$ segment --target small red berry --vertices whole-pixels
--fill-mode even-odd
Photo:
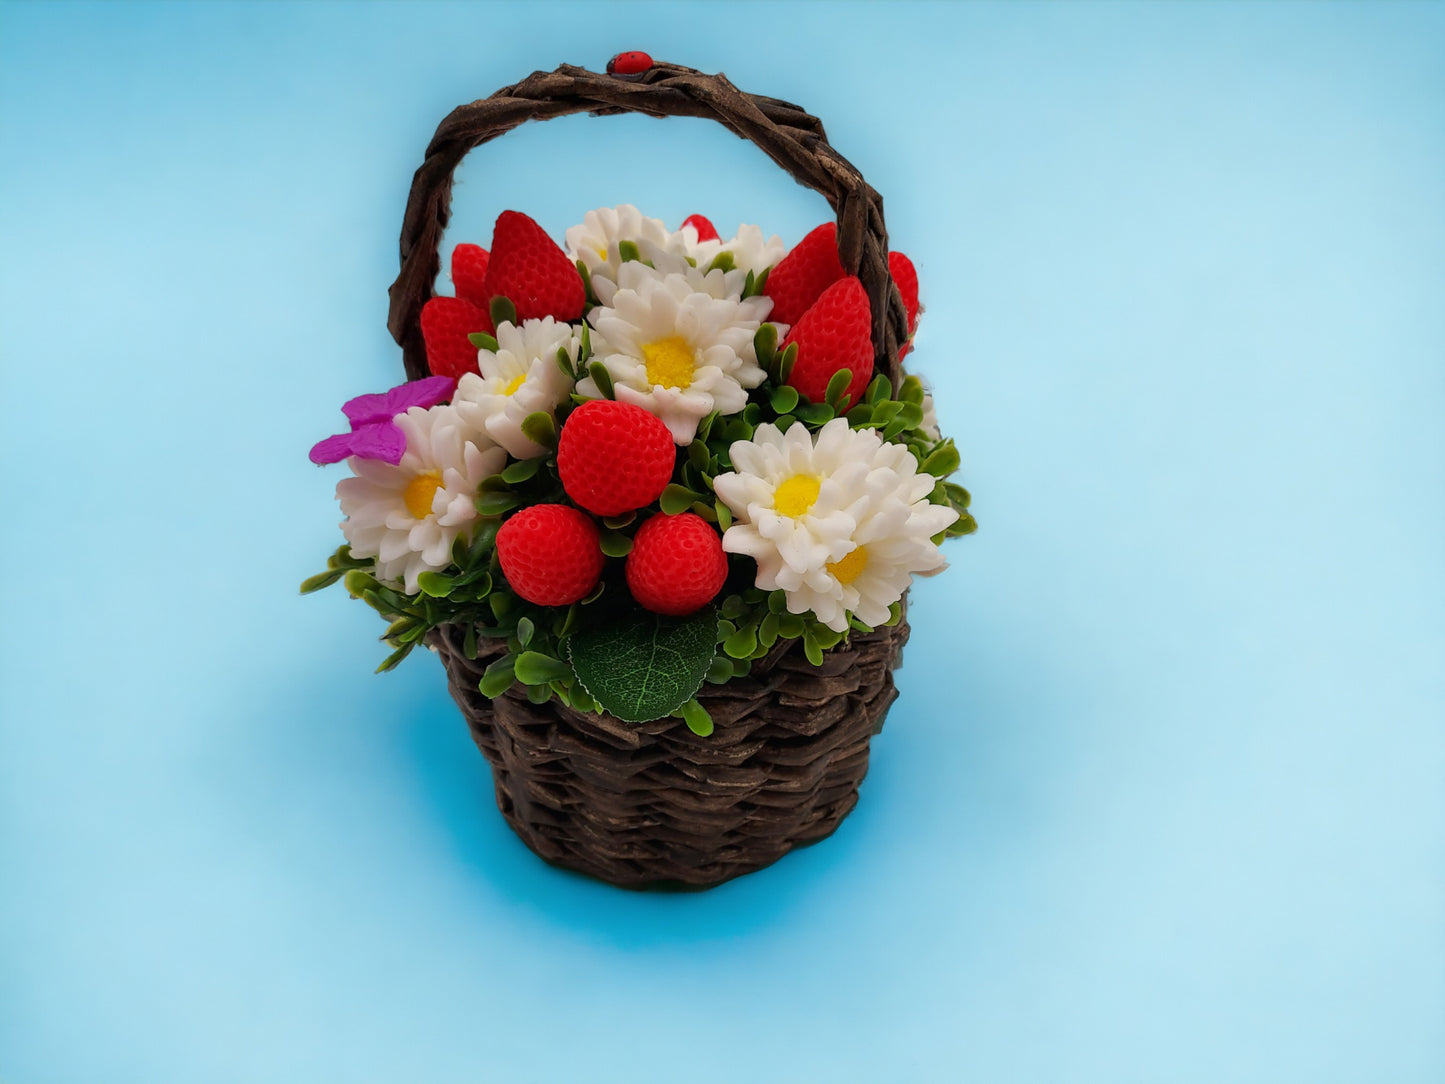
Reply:
[[[799,346],[796,360],[787,382],[812,402],[824,401],[828,382],[839,369],[848,369],[853,374],[846,392],[854,405],[860,401],[873,375],[873,358],[871,308],[865,289],[857,277],[849,276],[828,287],[792,328],[779,349],[795,343]]]
[[[675,444],[669,431],[659,418],[638,406],[614,400],[597,400],[584,403],[571,413],[563,425],[558,444],[558,470],[565,492],[575,503],[599,516],[617,516],[643,507],[657,499],[671,480],[676,458]]]
[[[484,310],[489,306],[490,298],[485,295],[484,284],[489,255],[481,246],[473,244],[459,244],[452,250],[451,273],[456,296]]]
[[[813,230],[769,272],[764,293],[774,301],[769,319],[784,324],[796,323],[827,287],[845,275],[838,255],[835,223],[826,223]]]
[[[609,74],[618,75],[639,75],[651,68],[653,63],[652,58],[645,52],[633,50],[617,54],[609,60],[606,69]]]
[[[420,319],[428,366],[432,374],[459,379],[463,374],[478,372],[477,347],[470,342],[468,334],[478,332],[491,333],[494,329],[486,311],[460,298],[440,296],[429,299],[424,305]]]
[[[918,291],[918,279],[916,270],[910,259],[901,252],[890,251],[888,258],[890,273],[900,292],[907,316],[909,340],[900,345],[899,354],[900,359],[906,356],[912,349],[912,336],[916,332],[920,310]]]
[[[699,241],[720,240],[718,232],[709,219],[699,214],[694,214],[684,220],[682,226],[691,226],[696,230]]]
[[[598,527],[585,513],[565,505],[543,504],[525,508],[507,519],[498,532],[495,543],[502,571],[509,585],[520,597],[538,605],[551,606],[569,605],[587,596],[597,584],[606,560],[600,548]]]
[[[656,514],[649,518],[636,533],[625,567],[626,579],[634,598],[643,608],[656,613],[681,616],[695,611],[715,598],[727,577],[728,565],[717,530],[696,514],[685,513],[677,515]]]

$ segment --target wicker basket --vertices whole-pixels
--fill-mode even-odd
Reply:
[[[827,837],[854,806],[867,768],[869,744],[896,695],[892,677],[908,635],[906,622],[840,643],[817,668],[805,659],[800,641],[781,641],[743,677],[699,693],[716,726],[710,737],[698,737],[675,717],[637,724],[572,710],[555,701],[534,706],[517,686],[493,702],[478,692],[479,677],[497,653],[484,641],[475,659],[464,651],[465,630],[449,625],[428,640],[444,661],[453,693],[494,773],[499,809],[526,844],[546,861],[625,887],[705,887],[766,866],[796,847]],[[828,143],[821,122],[793,104],[741,92],[725,78],[674,65],[655,64],[640,76],[620,77],[564,65],[455,110],[441,122],[413,182],[401,235],[401,271],[391,290],[390,330],[402,349],[409,380],[428,375],[419,316],[439,272],[439,245],[448,220],[453,170],[470,150],[528,121],[584,112],[599,116],[628,112],[712,118],[758,146],[800,183],[822,192],[837,213],[839,253],[845,272],[858,275],[871,299],[876,370],[900,383],[899,346],[907,340],[907,316],[889,273],[881,198]]]

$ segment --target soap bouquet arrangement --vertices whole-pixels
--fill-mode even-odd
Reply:
[[[419,313],[429,376],[345,403],[349,429],[320,441],[310,453],[316,464],[345,462],[352,474],[337,485],[345,542],[303,592],[339,583],[386,618],[387,671],[444,627],[462,630],[465,655],[490,659],[478,681],[482,696],[517,695],[635,723],[675,716],[701,737],[714,729],[698,691],[738,679],[783,641],[797,641],[815,666],[848,638],[898,623],[911,580],[943,569],[942,542],[975,530],[966,489],[948,479],[960,465],[955,444],[939,432],[930,394],[918,376],[875,374],[874,314],[862,282],[842,269],[835,223],[817,227],[791,249],[753,225],[724,240],[706,218],[695,214],[675,230],[629,206],[590,211],[559,245],[527,215],[508,210],[497,219],[490,248],[460,243],[451,255],[454,296],[431,296]],[[889,251],[888,269],[908,316],[909,350],[920,312],[917,274],[907,256]]]

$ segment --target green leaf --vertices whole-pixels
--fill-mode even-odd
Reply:
[[[823,653],[821,647],[810,631],[804,632],[804,653],[809,662],[815,666],[821,666],[823,662]]]
[[[531,479],[541,467],[542,461],[539,457],[513,462],[502,471],[500,477],[510,484],[517,484]]]
[[[825,392],[825,402],[837,409],[841,409],[841,399],[852,381],[852,372],[845,368],[836,371],[829,380]]]
[[[892,386],[887,376],[883,374],[878,374],[871,381],[865,393],[864,401],[869,404],[875,404],[889,398],[892,391]]]
[[[738,629],[726,638],[723,644],[723,651],[731,657],[740,659],[749,657],[757,647],[757,629],[752,626],[746,626]]]
[[[588,302],[593,304],[597,303],[597,299],[592,284],[589,270],[583,261],[577,260],[575,265],[583,282],[586,296]]]
[[[606,556],[614,558],[621,558],[626,556],[631,552],[634,540],[618,531],[605,530],[600,533],[599,540],[600,548]]]
[[[763,323],[759,327],[754,337],[755,354],[759,365],[766,370],[773,371],[776,361],[777,328],[773,324]]]
[[[779,637],[780,621],[779,617],[776,613],[768,612],[759,625],[758,636],[759,643],[766,648],[772,648]]]
[[[502,622],[514,606],[514,598],[511,594],[504,592],[495,592],[489,596],[488,601],[489,606],[497,620]]]
[[[899,401],[921,406],[926,395],[926,391],[922,382],[916,375],[908,375],[903,380],[898,397]]]
[[[431,597],[444,598],[449,595],[454,585],[453,579],[441,573],[430,571],[419,573],[417,583],[422,593]]]
[[[516,308],[510,300],[503,296],[499,295],[492,297],[489,306],[489,313],[493,327],[499,327],[504,323],[509,323],[514,325],[518,324]]]
[[[541,685],[529,685],[526,689],[526,694],[529,701],[534,704],[539,705],[546,703],[552,697],[552,690],[550,685],[543,684]]]
[[[640,251],[636,243],[630,240],[621,240],[618,244],[618,250],[620,262],[637,261],[641,262],[641,256]]]
[[[711,505],[700,501],[694,501],[690,507],[690,511],[706,521],[712,523],[716,523],[717,517],[714,507]]]
[[[713,733],[714,724],[710,714],[694,697],[681,706],[682,718],[691,731],[701,737],[706,737]]]
[[[589,364],[588,371],[602,396],[608,399],[615,399],[615,391],[610,373],[602,363],[594,361]]]
[[[697,430],[695,437],[695,442],[706,442],[708,438],[714,423],[720,415],[718,411],[714,410],[705,416],[699,424]]]
[[[576,363],[573,367],[576,372],[581,372],[592,352],[589,326],[584,322],[581,326],[579,351]],[[588,280],[590,290],[590,276]]]
[[[539,411],[529,414],[523,418],[520,428],[525,436],[537,444],[550,449],[555,446],[557,439],[555,423],[551,415],[546,412]]]
[[[706,473],[710,470],[712,462],[711,454],[705,443],[699,440],[694,440],[688,445],[687,454],[689,463],[701,472]]]
[[[660,503],[662,511],[669,515],[675,515],[687,511],[700,495],[685,487],[675,484],[670,484],[663,490]]]
[[[312,576],[302,582],[300,589],[300,594],[308,594],[325,588],[341,580],[346,573],[341,568]]]
[[[772,389],[770,396],[770,403],[776,414],[783,415],[792,412],[799,402],[799,396],[797,390],[791,386],[783,385]]]
[[[524,647],[529,645],[535,633],[535,624],[530,618],[524,616],[518,620],[516,634],[520,644]]]
[[[716,656],[709,666],[705,676],[706,682],[714,684],[723,684],[734,678],[732,662],[727,656]]]
[[[559,347],[556,356],[556,362],[563,375],[569,378],[569,380],[575,380],[577,375],[573,367],[570,355],[565,347]]]
[[[572,669],[563,661],[535,651],[525,651],[516,658],[514,669],[516,678],[524,684],[531,686],[545,685],[552,681],[572,676]]]
[[[719,498],[714,504],[718,526],[724,533],[732,524],[732,514],[730,508]]]
[[[787,383],[797,359],[798,349],[797,341],[789,344],[783,352],[778,364],[778,377],[775,383],[782,384]]]
[[[393,669],[410,654],[415,645],[415,642],[405,644],[389,655],[376,669],[375,673],[381,673]]]
[[[686,617],[676,618],[634,611],[574,633],[569,641],[571,662],[579,682],[605,711],[624,721],[643,722],[669,715],[695,696],[715,656],[716,611],[709,605]]]
[[[474,333],[469,333],[467,337],[471,344],[479,349],[483,349],[496,353],[499,349],[499,343],[493,336],[484,332],[476,332]]]
[[[721,251],[714,257],[706,271],[719,270],[726,272],[734,271],[735,265],[735,258],[733,253],[729,251]]]
[[[922,463],[922,469],[926,472],[940,478],[949,475],[958,469],[960,465],[960,457],[956,448],[950,441],[945,443],[929,455]]]
[[[475,504],[480,516],[499,516],[519,506],[520,500],[515,494],[504,492],[490,492],[484,494],[476,500]]]
[[[795,414],[806,424],[812,426],[820,426],[833,419],[835,415],[833,408],[825,403],[806,403],[799,407]]]
[[[610,529],[619,530],[628,526],[634,522],[636,518],[636,511],[631,511],[617,516],[603,518],[603,525]]]
[[[764,291],[771,268],[764,270],[760,275],[754,276],[750,271],[742,296],[745,299],[749,297],[761,295]]]

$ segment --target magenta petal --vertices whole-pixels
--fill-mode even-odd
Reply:
[[[348,433],[332,435],[314,445],[309,454],[310,461],[319,465],[324,465],[339,462],[352,454],[353,433]]]
[[[456,389],[456,379],[444,376],[432,376],[403,384],[392,389],[386,394],[387,406],[393,416],[414,406],[429,408],[450,398]]]
[[[406,440],[403,431],[391,421],[362,426],[350,435],[350,454],[383,461],[393,465],[399,464],[406,450]]]
[[[351,423],[353,429],[366,424],[378,422],[389,422],[397,411],[390,408],[389,403],[390,393],[375,393],[358,396],[344,404],[342,410]]]

